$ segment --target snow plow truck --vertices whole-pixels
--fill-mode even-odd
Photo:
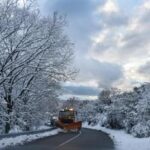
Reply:
[[[77,113],[73,108],[67,109],[67,108],[60,111],[59,112],[58,118],[59,119],[55,120],[55,126],[59,128],[63,129],[67,131],[72,131],[70,130],[76,131],[80,131],[81,127],[82,127],[82,123],[81,121],[77,121]]]

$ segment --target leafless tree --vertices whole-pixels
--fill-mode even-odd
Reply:
[[[64,33],[65,18],[55,13],[51,16],[45,17],[41,17],[38,9],[33,7],[33,2],[29,0],[20,5],[20,0],[7,0],[0,3],[0,81],[1,111],[1,115],[5,124],[5,132],[8,133],[11,127],[11,123],[14,122],[14,118],[20,118],[14,114],[14,109],[16,108],[16,104],[21,106],[26,105],[34,99],[35,93],[39,96],[44,94],[45,89],[41,89],[40,93],[35,92],[37,89],[36,84],[44,88],[43,86],[38,83],[45,84],[45,78],[49,83],[51,85],[58,85],[58,81],[65,81],[68,79],[73,77],[74,72],[70,64],[73,57],[72,44]],[[52,89],[52,86],[49,87]]]

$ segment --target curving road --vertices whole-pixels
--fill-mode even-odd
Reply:
[[[77,133],[73,132],[67,133],[60,133],[57,135],[37,140],[29,143],[22,146],[17,146],[10,148],[5,148],[5,150],[114,150],[114,146],[113,142],[107,134],[103,132],[94,130],[86,129],[82,129],[81,132]]]

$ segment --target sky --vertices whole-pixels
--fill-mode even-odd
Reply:
[[[98,94],[102,89],[106,89],[114,87],[124,90],[131,90],[135,86],[137,86],[145,82],[150,82],[150,35],[150,0],[38,0],[39,6],[43,15],[47,15],[52,13],[55,11],[67,16],[67,24],[66,31],[68,35],[71,40],[75,45],[74,52],[75,50],[75,55],[74,64],[76,68],[80,70],[79,73],[74,81],[69,81],[64,84],[65,97],[74,96],[82,98],[90,98],[88,99],[96,98]]]

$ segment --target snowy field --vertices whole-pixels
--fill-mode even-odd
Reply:
[[[38,139],[50,136],[55,135],[59,133],[59,129],[57,129],[47,132],[35,134],[29,135],[23,135],[15,137],[8,138],[4,138],[1,140],[0,141],[0,148],[3,148],[7,146],[13,146],[19,144],[24,144],[24,143],[32,141]]]
[[[148,138],[136,138],[131,135],[128,134],[122,130],[115,130],[109,129],[102,127],[99,125],[93,126],[89,126],[86,122],[83,126],[83,127],[93,129],[100,130],[109,134],[110,138],[111,137],[115,144],[116,150],[150,150],[150,137]]]

